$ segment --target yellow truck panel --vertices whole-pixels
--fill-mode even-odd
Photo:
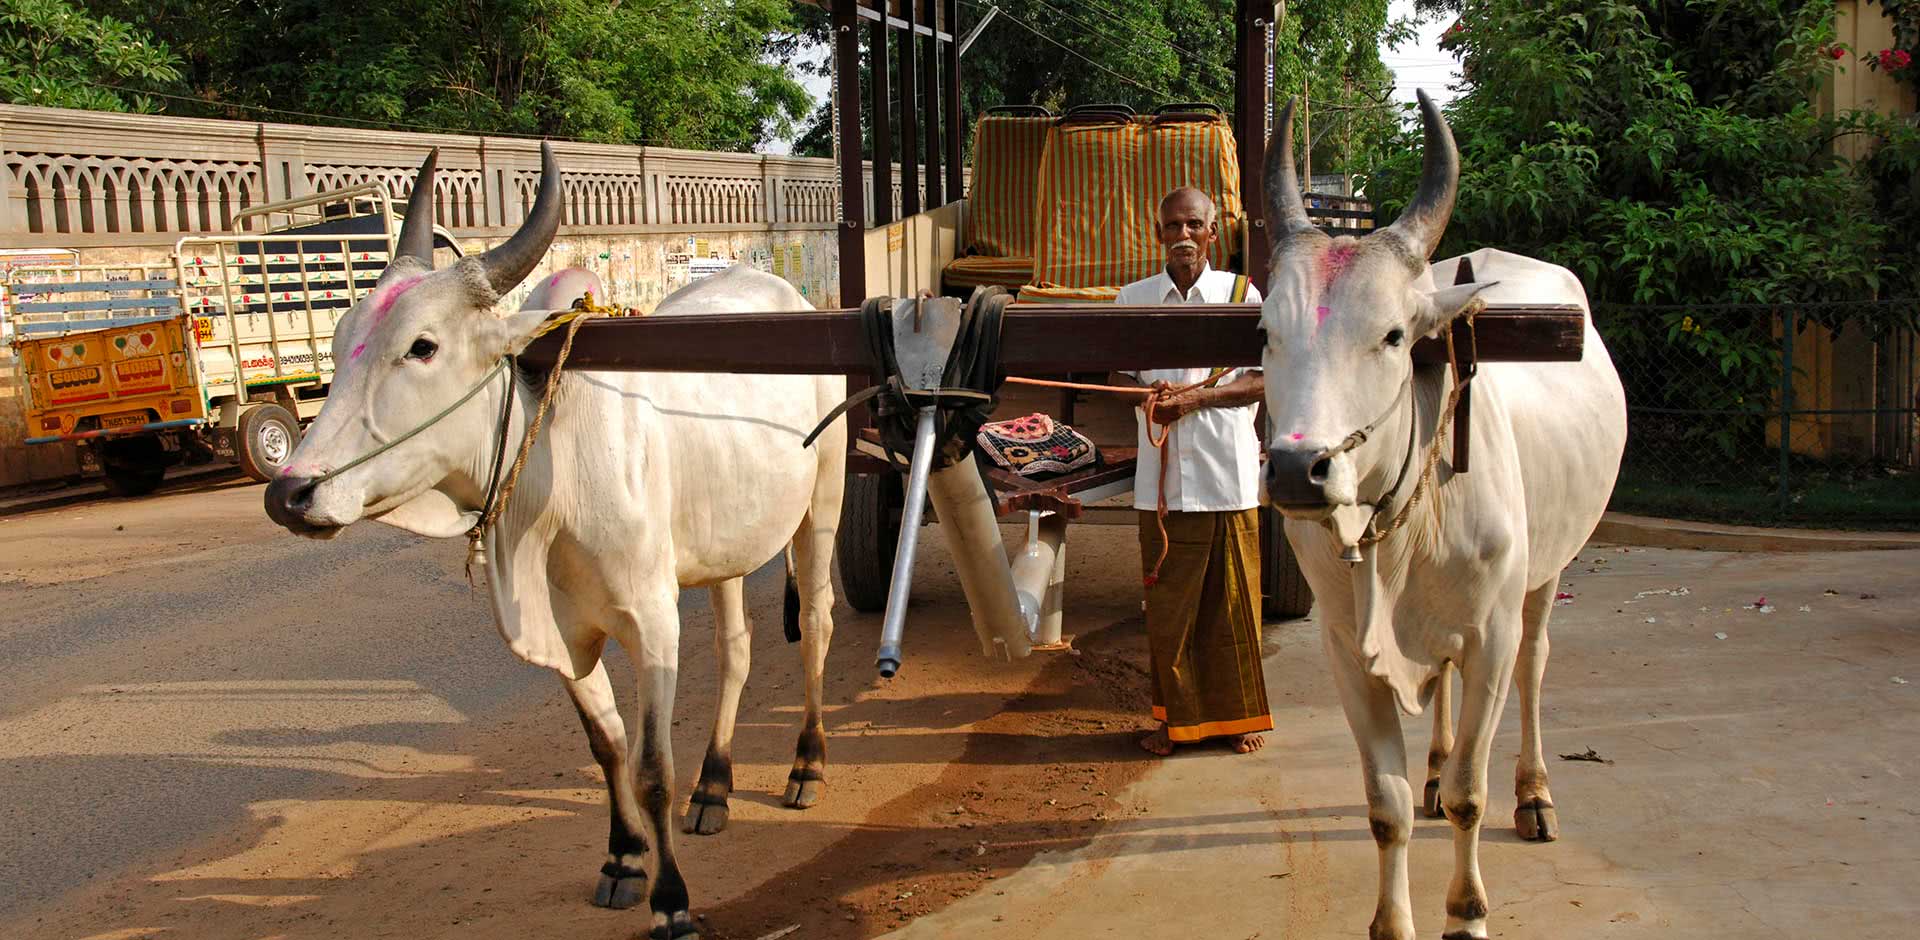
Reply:
[[[74,333],[16,337],[15,344],[28,389],[26,417],[33,436],[28,443],[115,435],[153,429],[150,425],[183,426],[206,419],[205,400],[199,395],[193,371],[193,347],[184,315]]]

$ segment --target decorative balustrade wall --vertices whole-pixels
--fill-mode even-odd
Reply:
[[[377,179],[398,199],[410,194],[416,165],[430,148],[440,148],[435,202],[438,221],[461,237],[483,238],[510,232],[524,216],[539,180],[538,142],[526,139],[413,133],[0,106],[0,245],[17,248],[168,245],[185,235],[233,231],[233,216],[251,207]],[[714,234],[833,228],[839,216],[839,183],[832,161],[824,159],[557,142],[567,208],[563,235],[688,232]]]

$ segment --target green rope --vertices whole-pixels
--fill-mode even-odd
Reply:
[[[503,356],[479,383],[450,405],[428,420],[396,438],[357,458],[314,479],[312,485],[319,485],[379,456],[416,436],[449,416],[486,387],[506,367],[508,360]]]

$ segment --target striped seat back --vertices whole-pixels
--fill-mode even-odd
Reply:
[[[1225,269],[1246,217],[1239,190],[1239,168],[1231,130],[1225,119],[1154,122],[1145,117],[1123,122],[1068,124],[1052,129],[1040,170],[1034,284],[1078,288],[1122,285],[1152,275],[1165,261],[1155,235],[1159,200],[1176,187],[1191,186],[1209,194],[1220,212],[1220,234],[1209,256],[1214,268]]]
[[[986,256],[1032,258],[1035,248],[1035,212],[1042,155],[1054,121],[1051,117],[994,115],[981,116],[976,126],[972,170],[966,218],[967,253]]]

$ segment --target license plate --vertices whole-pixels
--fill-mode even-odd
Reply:
[[[101,419],[100,424],[101,428],[119,428],[142,425],[148,423],[151,417],[144,411],[136,411],[106,416]]]

